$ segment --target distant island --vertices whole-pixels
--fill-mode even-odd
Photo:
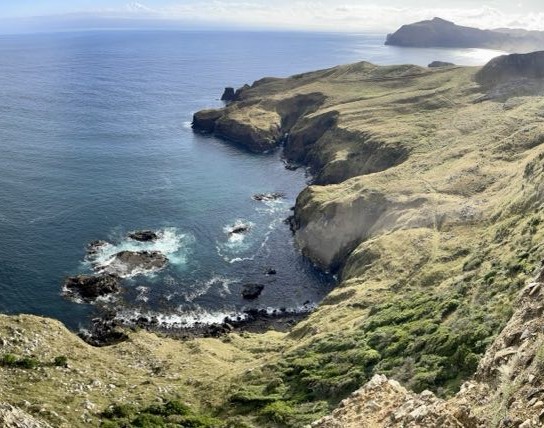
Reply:
[[[395,32],[387,35],[385,45],[405,47],[440,47],[463,48],[477,48],[494,49],[521,53],[544,49],[544,31],[530,31],[519,29],[509,29],[505,28],[490,30],[485,30],[457,25],[452,22],[439,18],[431,19],[403,26]]]

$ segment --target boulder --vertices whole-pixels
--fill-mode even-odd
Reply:
[[[99,297],[119,292],[120,290],[119,284],[120,280],[119,276],[110,274],[105,274],[103,275],[81,275],[67,278],[64,283],[65,293],[71,296],[76,296],[81,298],[86,301],[92,301]]]
[[[249,300],[253,300],[258,298],[262,292],[264,288],[264,285],[260,284],[247,284],[243,286],[242,291],[242,295],[244,299]]]
[[[158,235],[154,232],[149,230],[144,230],[142,231],[137,231],[133,232],[128,235],[130,239],[135,240],[141,242],[149,242],[154,241],[158,239]]]

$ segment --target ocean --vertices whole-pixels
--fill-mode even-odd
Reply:
[[[107,264],[112,255],[123,250],[158,250],[170,260],[164,271],[124,278],[122,294],[100,303],[114,310],[121,319],[129,320],[141,315],[156,316],[169,326],[192,326],[195,322],[216,323],[228,315],[236,316],[248,309],[305,311],[318,304],[334,285],[335,277],[318,271],[297,252],[288,226],[283,222],[309,178],[303,170],[285,170],[278,153],[257,156],[212,138],[194,134],[190,127],[191,115],[199,109],[222,106],[219,98],[225,86],[239,87],[265,76],[285,77],[297,73],[363,60],[381,64],[413,63],[423,66],[436,59],[463,65],[481,65],[500,52],[471,49],[410,49],[382,46],[386,35],[265,32],[209,32],[137,31],[130,30],[0,36],[0,312],[8,314],[27,313],[57,318],[73,329],[83,328],[96,313],[97,305],[70,300],[62,296],[62,283],[67,276],[92,273],[93,266],[86,257],[86,246],[95,239],[108,241],[93,262]],[[145,229],[156,231],[161,238],[151,243],[139,243],[127,238],[128,232]],[[266,286],[258,299],[249,302],[241,297],[242,287],[250,282]],[[252,194],[278,191],[286,196],[278,201],[254,201]],[[251,231],[242,235],[228,233],[235,224],[249,225]],[[264,275],[271,268],[276,275]]]

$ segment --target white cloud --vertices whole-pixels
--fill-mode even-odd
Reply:
[[[257,0],[214,0],[205,2],[189,2],[185,1],[173,6],[158,8],[152,8],[143,3],[133,2],[126,5],[124,9],[111,9],[96,11],[95,15],[134,18],[148,17],[170,20],[186,20],[251,26],[302,29],[314,29],[330,31],[395,31],[400,25],[438,16],[460,24],[482,28],[519,27],[544,31],[544,13],[505,13],[497,9],[484,6],[464,9],[460,8],[423,8],[365,5],[349,0],[342,4],[331,5],[331,1],[319,0],[297,0],[293,1],[277,0],[273,4]]]

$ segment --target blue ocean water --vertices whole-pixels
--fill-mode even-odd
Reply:
[[[126,279],[125,292],[113,304],[122,313],[166,314],[171,319],[213,321],[248,308],[298,308],[305,303],[318,303],[334,284],[331,278],[317,271],[296,252],[288,226],[282,223],[307,179],[303,171],[287,171],[277,154],[253,155],[211,138],[193,134],[189,125],[193,111],[222,104],[217,100],[225,86],[239,86],[265,76],[282,76],[366,59],[380,64],[409,63],[424,65],[435,59],[470,65],[482,64],[498,53],[480,50],[406,49],[383,46],[383,35],[297,33],[235,32],[102,31],[8,36],[0,36],[0,313],[34,313],[57,318],[73,328],[81,327],[93,313],[94,307],[62,298],[61,285],[65,276],[92,272],[85,258],[86,244],[99,238],[112,244],[99,256],[104,257],[124,249],[157,249],[167,254],[171,264],[160,273]],[[162,237],[157,243],[144,245],[126,239],[127,232],[139,229],[159,230]],[[255,282],[266,284],[260,299],[250,303],[240,298],[242,284]],[[229,237],[227,227],[239,221],[253,225],[249,234],[241,240]],[[286,198],[279,202],[259,203],[250,198],[255,192],[285,192]],[[270,266],[278,271],[274,277],[262,274]]]

